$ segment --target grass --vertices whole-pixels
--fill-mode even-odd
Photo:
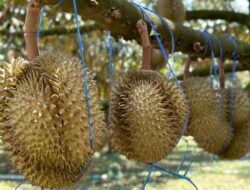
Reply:
[[[105,189],[112,190],[140,190],[142,186],[143,182],[147,175],[147,169],[146,165],[132,161],[128,161],[125,157],[113,153],[109,153],[105,151],[95,154],[94,165],[88,178],[80,181],[72,187],[64,190],[101,190]],[[190,142],[192,151],[192,158],[193,162],[191,171],[187,175],[193,180],[200,190],[236,190],[234,189],[246,190],[250,190],[250,158],[243,161],[220,161],[216,159],[214,160],[212,156],[204,152],[196,147],[195,143],[191,140]],[[190,184],[185,181],[170,176],[161,172],[155,170],[152,175],[149,183],[146,189],[149,190],[190,190],[194,189]],[[185,144],[182,141],[173,152],[165,159],[157,164],[172,171],[175,171],[182,158],[186,148]],[[0,184],[0,190],[14,190],[16,186],[19,182],[12,182],[2,181]],[[7,173],[4,170],[7,161],[1,155],[0,169],[2,173]],[[26,190],[39,189],[29,186],[31,185],[24,185],[19,188],[19,190]],[[185,163],[183,170],[188,167],[188,163]]]

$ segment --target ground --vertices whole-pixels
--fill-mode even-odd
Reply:
[[[193,180],[200,190],[236,190],[234,189],[246,190],[250,190],[250,156],[241,161],[219,161],[219,160],[197,148],[195,144],[192,140],[188,140],[191,146],[193,163],[192,168],[188,175]],[[147,169],[146,165],[126,160],[126,158],[113,153],[108,153],[105,149],[103,152],[95,154],[95,164],[88,178],[80,182],[73,187],[64,190],[101,190],[105,189],[112,190],[140,190],[147,173]],[[154,171],[146,190],[192,190],[193,188],[190,184],[185,181],[171,177],[158,171]],[[186,147],[184,141],[181,141],[175,150],[165,159],[159,163],[159,164],[165,168],[175,171],[182,158],[183,154],[185,153]],[[0,181],[0,190],[14,190],[15,188],[20,182],[14,182]],[[0,165],[1,173],[5,173],[9,169],[3,152],[0,157],[1,159]],[[17,190],[26,190],[39,189],[33,187],[33,188],[28,185],[23,185]]]

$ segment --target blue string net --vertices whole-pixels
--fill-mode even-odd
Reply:
[[[176,177],[187,180],[189,182],[197,189],[194,183],[186,176],[191,167],[191,163],[190,165],[183,175],[179,173],[183,165],[187,158],[188,151],[186,152],[182,161],[177,169],[177,172],[172,172],[168,170],[162,168],[155,164],[154,162],[164,158],[161,156],[155,160],[153,159],[148,159],[148,156],[145,160],[145,153],[143,150],[143,146],[146,146],[146,142],[140,142],[139,138],[146,139],[153,143],[153,138],[151,141],[147,138],[142,138],[143,132],[138,131],[138,136],[137,140],[133,147],[124,147],[129,144],[131,139],[131,135],[128,129],[131,124],[126,122],[130,121],[136,123],[136,121],[141,121],[139,116],[135,121],[133,118],[125,119],[124,118],[129,116],[127,113],[135,110],[126,111],[126,109],[130,109],[127,100],[130,94],[123,93],[126,91],[133,92],[128,90],[132,86],[134,81],[142,81],[142,85],[144,83],[142,79],[146,74],[140,74],[130,71],[126,74],[125,82],[120,80],[118,85],[113,93],[112,106],[114,107],[112,113],[114,116],[117,112],[119,115],[118,117],[123,117],[123,119],[119,118],[118,119],[113,117],[113,127],[112,125],[113,135],[122,134],[116,138],[123,142],[121,143],[122,148],[118,146],[119,142],[117,144],[113,138],[113,144],[118,152],[126,155],[128,158],[148,163],[148,175],[142,188],[143,190],[148,183],[150,179],[151,174],[154,169],[164,172]],[[166,52],[159,37],[153,24],[145,10],[150,11],[158,15],[170,32],[172,44],[171,56],[174,52],[175,45],[173,33],[166,21],[158,14],[146,7],[143,7],[136,3],[132,2],[136,7],[138,7],[149,22],[156,37],[156,39],[159,45],[168,67],[169,67],[171,75],[173,75],[175,82],[176,88],[179,92],[182,99],[182,103],[184,107],[187,106],[187,101],[183,92],[182,88],[177,79],[172,67],[168,62],[169,57]],[[174,148],[181,138],[187,125],[188,119],[188,113],[186,109],[182,116],[184,116],[180,129],[174,139],[174,143],[171,147],[170,151]],[[147,147],[147,152],[152,152],[152,148],[157,149],[160,145],[155,143],[155,146]],[[120,131],[117,131],[118,129],[116,129],[119,122],[124,126],[119,128]],[[150,89],[146,89],[145,93],[150,94]],[[136,151],[137,147],[140,149],[135,155],[133,155]],[[152,74],[155,75],[153,79],[155,80],[158,76],[157,74]],[[119,110],[116,106],[117,101],[120,107]],[[150,73],[151,76],[153,71],[145,71]],[[131,86],[126,87],[125,84],[130,84]],[[144,107],[146,103],[144,98]],[[125,109],[123,107],[122,103],[123,101]],[[130,148],[133,149],[131,154]],[[121,123],[121,120],[125,122],[125,123]],[[168,78],[171,77],[169,73]],[[165,89],[164,92],[168,92]],[[120,99],[116,97],[122,97]],[[126,124],[127,126],[127,132],[126,129]],[[167,153],[164,154],[166,157]],[[116,95],[114,99],[114,94]],[[135,113],[131,115],[136,115]],[[146,117],[145,119],[150,119]],[[134,131],[135,134],[137,131]],[[140,125],[139,123],[136,124]],[[166,81],[166,79],[163,80]]]
[[[236,74],[237,62],[237,42],[234,37],[228,34],[225,34],[224,37],[228,39],[231,43],[233,47],[233,52],[232,56],[233,60],[232,71],[232,76],[230,80],[230,85],[228,91],[229,100],[230,120],[230,126],[228,130],[233,133],[232,141],[229,146],[225,147],[219,154],[220,158],[225,159],[239,159],[245,156],[250,150],[249,144],[250,130],[249,128],[250,124],[247,118],[250,114],[249,108],[250,104],[249,98],[245,92],[244,94],[241,90],[235,89]]]

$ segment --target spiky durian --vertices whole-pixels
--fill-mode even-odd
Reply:
[[[218,155],[223,159],[239,159],[245,155],[249,152],[250,152],[250,123],[248,118],[250,115],[250,100],[247,95],[247,94],[239,90],[233,89],[232,88],[233,92],[234,101],[233,118],[233,125],[234,135],[232,141],[228,147],[222,152]],[[232,92],[231,89],[229,89],[228,92],[229,100]]]
[[[112,103],[112,129],[111,142],[116,151],[124,155],[129,159],[133,159],[138,161],[150,163],[158,161],[165,157],[175,146],[177,141],[180,136],[188,110],[184,95],[180,91],[173,81],[168,81],[163,77],[152,71],[135,71],[129,70],[126,75],[120,78],[113,86],[111,99]]]
[[[211,153],[217,154],[225,147],[229,144],[232,135],[229,123],[227,119],[227,102],[226,93],[221,90],[215,90],[206,78],[201,78],[195,77],[184,81],[183,86],[188,99],[190,110],[190,117],[189,124],[186,131],[186,135],[193,136],[198,145],[198,146]]]
[[[185,7],[183,3],[183,0],[158,0],[157,6],[157,10],[161,15],[162,16],[171,20],[178,23],[183,23],[185,21],[186,13]]]
[[[82,168],[91,160],[93,151],[90,145],[90,133],[88,121],[88,115],[83,88],[84,88],[82,69],[79,61],[60,54],[45,54],[35,59],[32,64],[27,64],[18,77],[13,92],[13,97],[9,99],[8,106],[4,113],[6,120],[1,128],[3,140],[10,158],[19,171],[29,180],[35,185],[41,186],[43,188],[59,188],[71,185],[79,179]],[[97,87],[94,81],[92,80],[89,72],[87,72],[89,99],[93,129],[94,150],[101,146],[100,140],[103,136],[104,126],[104,115],[100,108]]]

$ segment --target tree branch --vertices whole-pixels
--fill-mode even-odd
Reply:
[[[0,17],[0,21],[6,16],[12,6],[13,6],[14,0],[13,0],[6,6],[8,7],[4,7],[6,8],[1,12]]]
[[[230,22],[236,22],[240,24],[245,25],[250,29],[250,15],[242,13],[239,13],[231,11],[227,11],[211,10],[194,10],[192,11],[187,11],[186,14],[186,20],[192,20],[203,19],[216,20],[221,19]]]
[[[190,75],[190,77],[197,77],[195,76],[203,77],[208,76],[210,73],[210,67],[209,65],[206,67],[202,68],[193,70],[193,71],[189,73]],[[226,64],[224,69],[225,73],[229,73],[232,72],[232,64],[228,64],[227,66]],[[238,65],[237,66],[237,71],[245,71],[246,69],[240,64]],[[176,77],[180,80],[183,80],[183,76],[184,78],[183,74],[180,75]]]
[[[67,27],[63,26],[65,27],[56,27],[52,29],[42,30],[41,31],[41,35],[42,37],[47,36],[58,35],[62,35],[76,33],[76,28],[75,26],[71,27]],[[95,23],[91,23],[89,24],[85,24],[80,26],[80,28],[83,33],[90,32],[97,29],[101,29],[101,26]],[[0,35],[6,36],[10,36],[23,37],[23,31],[19,31],[11,33],[7,30],[0,30]]]
[[[78,13],[85,19],[91,19],[97,22],[102,24],[107,30],[111,30],[114,37],[119,38],[123,37],[126,40],[135,40],[140,43],[140,37],[137,31],[135,26],[137,21],[144,18],[141,11],[135,6],[126,0],[98,0],[98,5],[92,6],[89,0],[77,0]],[[166,19],[166,21],[173,31],[175,38],[175,51],[180,51],[189,55],[204,58],[211,57],[210,49],[205,40],[202,34],[199,32],[183,26],[180,24],[174,23]],[[165,26],[157,16],[149,12],[147,12],[157,28],[157,32],[160,34],[166,48],[171,48],[171,37]],[[238,41],[238,60],[242,62],[242,67],[245,69],[250,69],[250,44],[240,41]],[[221,42],[223,50],[223,58],[231,59],[234,51],[234,47],[230,40],[224,37],[220,36],[218,38]],[[71,0],[66,0],[60,5],[64,11],[71,12],[73,11],[73,6]],[[216,42],[214,34],[209,36],[214,47],[215,56],[219,56],[220,52],[219,46]],[[193,46],[198,42],[206,48],[202,48],[198,51]],[[114,17],[113,11],[119,12],[119,17]],[[151,29],[149,26],[149,30]]]

